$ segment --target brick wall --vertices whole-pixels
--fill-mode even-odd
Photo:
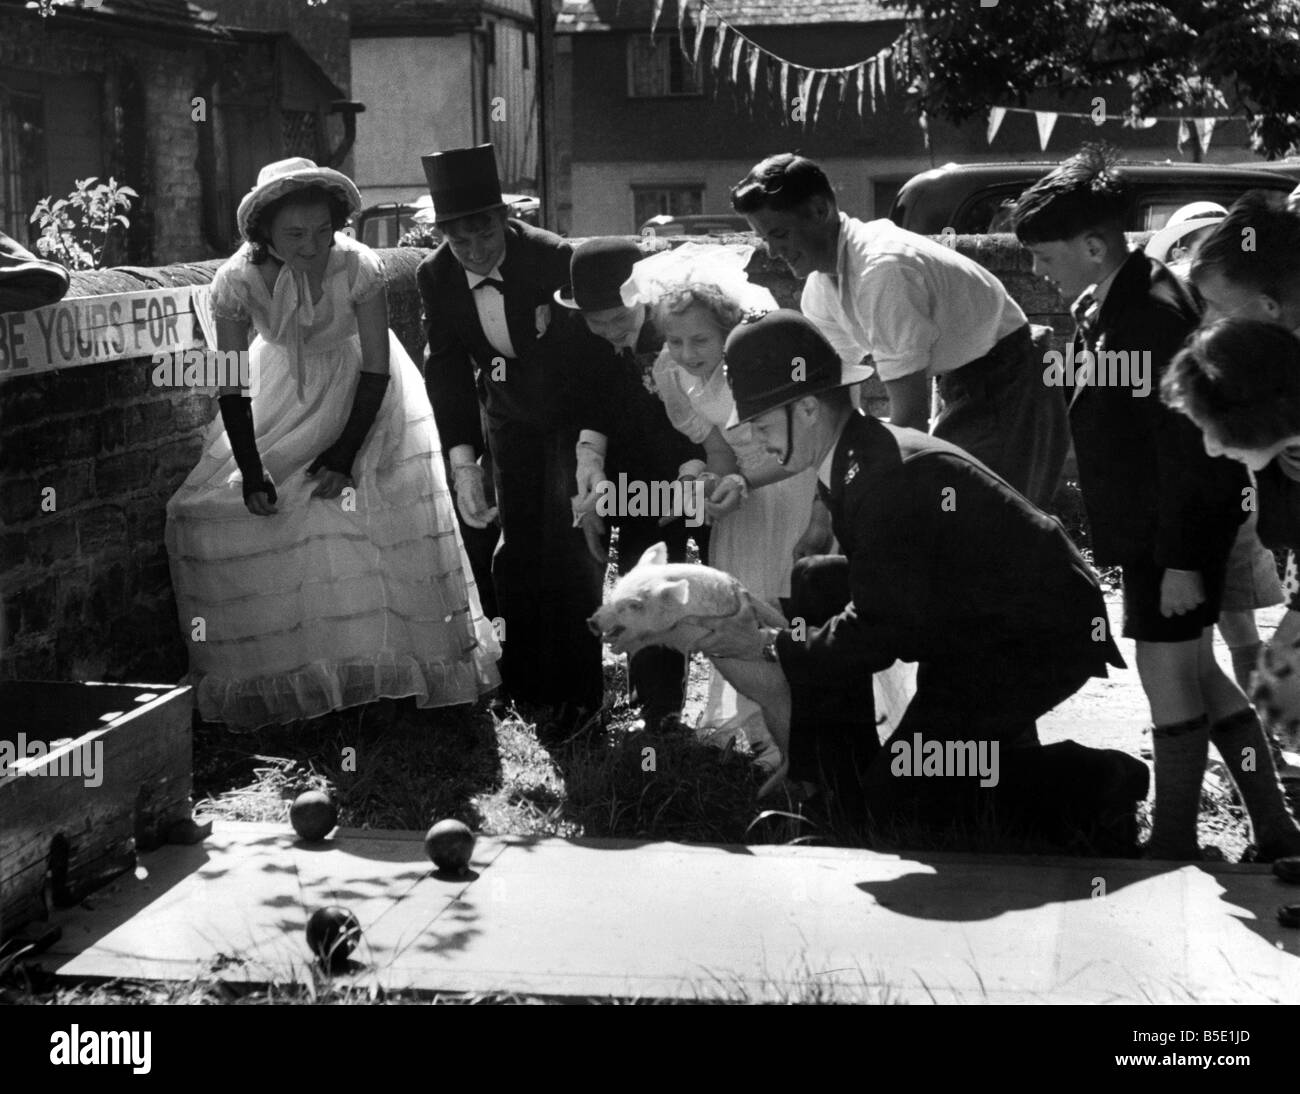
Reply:
[[[197,463],[204,430],[217,412],[214,395],[201,391],[153,388],[148,357],[13,378],[0,384],[0,604],[4,605],[0,678],[89,680],[176,681],[185,672],[185,650],[176,615],[163,539],[165,502]],[[1058,296],[1033,281],[1027,257],[1008,236],[959,238],[957,247],[997,272],[1034,321],[1052,323],[1062,335],[1072,329]],[[415,360],[421,360],[423,339],[414,271],[426,251],[383,250],[391,325]],[[167,285],[206,284],[219,264],[215,261],[143,271],[108,270],[74,275],[71,296],[82,297]],[[749,268],[754,280],[769,287],[782,305],[797,307],[800,283],[760,251]],[[54,511],[42,511],[43,489],[54,488]],[[885,410],[877,387],[873,410]]]

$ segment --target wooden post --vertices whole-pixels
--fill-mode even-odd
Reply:
[[[558,223],[558,195],[556,186],[557,160],[553,137],[553,122],[555,111],[555,11],[551,0],[534,0],[534,10],[537,26],[536,42],[538,111],[538,180],[541,226],[553,231]]]

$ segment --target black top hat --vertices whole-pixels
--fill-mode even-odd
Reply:
[[[435,223],[441,223],[482,212],[504,207],[493,145],[485,144],[420,156],[434,206]]]
[[[727,429],[803,397],[862,382],[874,374],[874,368],[859,365],[843,366],[836,351],[811,321],[792,309],[778,309],[750,322],[742,323],[731,332],[724,347],[725,375],[735,400],[735,410],[727,424]]]
[[[635,241],[619,237],[600,237],[584,241],[574,249],[571,259],[571,283],[556,291],[554,295],[556,302],[567,308],[585,311],[601,311],[625,306],[621,294],[621,286],[630,277],[633,265],[646,255]]]

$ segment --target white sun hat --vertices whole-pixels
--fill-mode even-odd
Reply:
[[[1227,215],[1227,209],[1220,204],[1210,201],[1196,201],[1181,207],[1170,216],[1165,226],[1153,234],[1145,248],[1145,253],[1150,257],[1165,263],[1174,247],[1186,237],[1203,228],[1215,225]]]
[[[239,230],[244,239],[249,239],[249,230],[258,212],[267,205],[293,191],[313,186],[321,187],[342,199],[351,215],[361,208],[361,198],[358,188],[347,176],[333,169],[320,167],[309,158],[295,157],[268,164],[259,171],[257,183],[241,200],[236,214]]]

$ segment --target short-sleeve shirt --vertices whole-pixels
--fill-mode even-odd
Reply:
[[[882,380],[889,381],[924,372],[934,376],[952,371],[983,357],[998,341],[1027,323],[1025,315],[994,274],[952,248],[881,219],[864,223],[841,212],[836,275],[816,272],[808,276],[802,293],[801,310],[819,329],[847,364],[857,364],[869,355]]]
[[[353,305],[372,298],[386,288],[381,263],[374,250],[341,233],[336,233],[322,280],[323,288],[321,299],[312,302],[305,277],[296,277],[288,266],[281,268],[272,287],[268,290],[260,268],[250,261],[251,249],[246,243],[217,270],[211,285],[210,308],[216,318],[252,323],[263,338],[278,345],[300,347],[309,353],[313,348],[331,346],[340,338],[357,333]]]

